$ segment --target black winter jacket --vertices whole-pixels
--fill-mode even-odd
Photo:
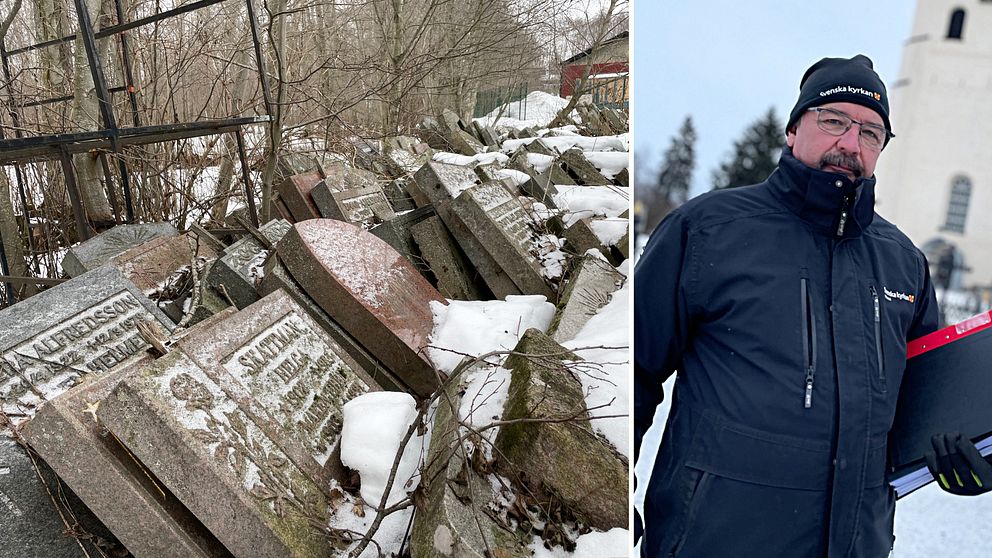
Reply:
[[[646,494],[642,556],[690,558],[816,558],[885,557],[893,544],[894,494],[885,481],[888,436],[905,365],[906,342],[937,329],[937,308],[925,257],[897,228],[874,213],[874,178],[850,181],[842,175],[811,169],[794,158],[786,147],[776,170],[763,184],[701,195],[671,213],[653,234],[635,271],[635,456],[662,395],[662,382],[678,369],[671,411]]]

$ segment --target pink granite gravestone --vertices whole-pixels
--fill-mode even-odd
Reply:
[[[418,395],[425,396],[433,392],[439,381],[425,351],[433,325],[430,301],[446,303],[441,294],[429,284],[401,254],[379,238],[354,225],[329,219],[316,219],[296,224],[277,245],[277,253],[290,273],[308,294],[336,321]]]

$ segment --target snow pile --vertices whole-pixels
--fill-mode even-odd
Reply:
[[[574,186],[560,185],[555,187],[559,192],[554,196],[555,204],[566,212],[563,218],[566,228],[581,219],[595,216],[618,217],[629,208],[629,192],[627,188],[612,186]]]
[[[539,91],[533,91],[522,100],[508,103],[502,107],[498,107],[484,117],[476,119],[480,124],[499,127],[507,127],[522,129],[526,127],[537,128],[545,127],[552,121],[559,111],[567,105],[568,100],[551,94]]]
[[[448,306],[436,301],[431,303],[435,326],[431,339],[429,354],[436,367],[447,373],[451,372],[465,356],[480,356],[491,351],[511,351],[528,328],[548,329],[556,308],[540,295],[519,296],[507,296],[505,301],[464,301],[450,300]]]
[[[537,540],[529,546],[534,553],[534,558],[615,558],[628,556],[626,549],[630,532],[625,529],[615,528],[607,532],[591,532],[580,536],[576,541],[576,549],[570,553],[565,551],[560,547],[548,550]]]
[[[607,178],[612,179],[624,169],[628,168],[629,160],[629,154],[626,152],[609,152],[587,151],[583,154],[588,161],[600,171]]]
[[[628,231],[629,227],[629,220],[621,218],[608,218],[600,220],[594,220],[590,222],[590,227],[601,243],[605,246],[616,246]]]
[[[507,155],[498,152],[486,153],[482,153],[472,156],[458,154],[447,152],[436,152],[433,156],[433,160],[444,163],[465,166],[474,166],[480,164],[487,164],[497,162],[502,166],[510,159]]]
[[[614,136],[595,136],[591,137],[581,136],[546,136],[538,138],[511,139],[502,143],[501,150],[505,153],[514,153],[520,146],[529,144],[539,139],[544,144],[560,153],[572,148],[577,147],[587,152],[628,152],[629,138],[628,133]]]
[[[375,509],[381,501],[390,472],[401,441],[418,414],[414,400],[409,394],[396,392],[371,392],[353,399],[344,405],[341,441],[341,460],[344,465],[359,472],[361,477],[361,495],[365,512],[358,513],[353,509],[339,509],[332,521],[333,528],[350,530],[363,534],[367,532],[375,518]],[[428,436],[414,436],[405,447],[389,497],[387,506],[402,500],[420,484],[418,469],[423,462],[430,441]],[[386,549],[400,549],[415,508],[411,507],[386,516],[373,537],[374,542]],[[370,558],[378,555],[375,544],[370,544],[362,554],[362,558]]]

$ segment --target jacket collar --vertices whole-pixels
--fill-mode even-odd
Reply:
[[[778,166],[766,182],[771,193],[792,212],[819,232],[839,238],[858,237],[871,223],[874,216],[874,195],[875,177],[860,178],[853,182],[842,174],[823,171],[809,167],[795,158],[789,147],[783,147]],[[836,234],[842,228],[842,234]]]

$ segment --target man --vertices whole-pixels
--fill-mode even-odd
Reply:
[[[635,460],[662,393],[662,381],[678,370],[672,406],[646,495],[642,556],[679,558],[770,557],[806,558],[885,557],[893,546],[894,494],[885,481],[886,445],[904,369],[907,341],[934,331],[938,323],[936,302],[925,257],[897,228],[874,213],[874,165],[892,135],[885,87],[866,56],[828,58],[815,63],[801,79],[799,98],[786,126],[786,143],[777,170],[762,184],[698,196],[670,214],[653,234],[635,272]],[[992,470],[969,441],[950,434],[933,437],[934,453],[927,460],[934,472],[952,480],[941,487],[959,494],[977,494],[992,486]],[[885,291],[904,293],[909,297],[886,297]]]

